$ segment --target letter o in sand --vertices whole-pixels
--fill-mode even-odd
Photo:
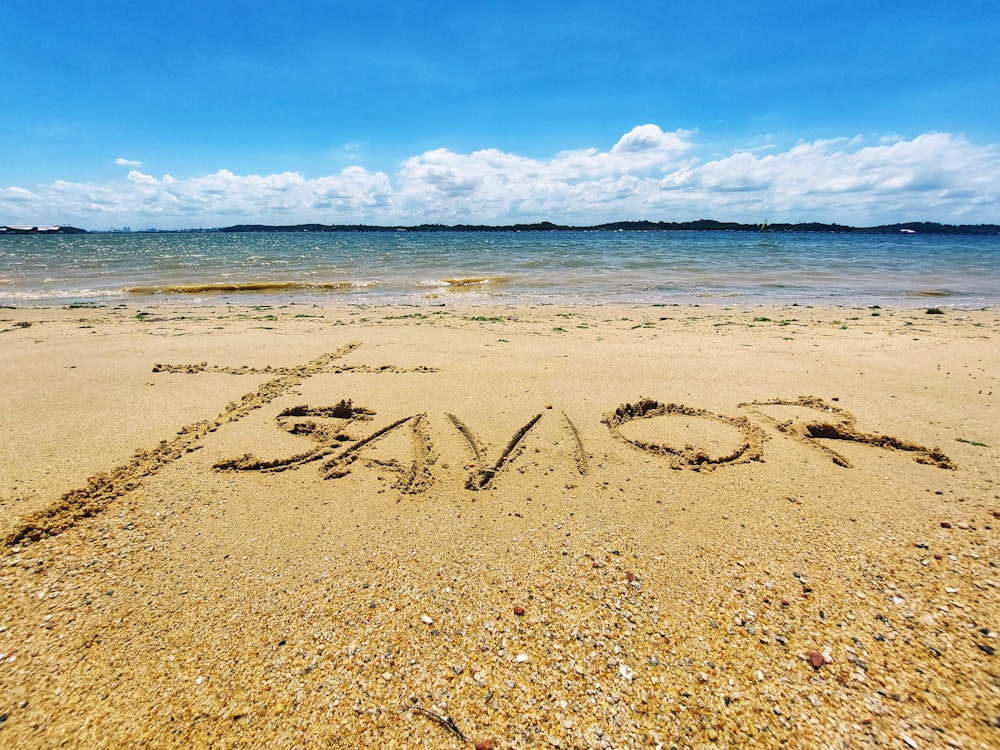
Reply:
[[[639,450],[664,457],[673,469],[707,470],[723,465],[760,460],[762,444],[768,439],[767,434],[743,417],[727,417],[704,410],[671,403],[666,404],[650,399],[641,399],[635,403],[627,403],[604,415],[602,422],[607,425],[614,436]]]

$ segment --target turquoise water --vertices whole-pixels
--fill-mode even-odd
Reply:
[[[250,304],[292,302],[362,304],[467,302],[500,303],[759,303],[933,305],[980,307],[1000,303],[1000,237],[784,233],[591,231],[503,232],[248,233],[35,235],[0,237],[0,304],[8,306],[58,305],[79,302],[147,304],[172,301]]]

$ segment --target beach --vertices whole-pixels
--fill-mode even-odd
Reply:
[[[996,569],[1000,502],[1000,316],[996,310],[904,305],[470,304],[444,293],[414,305],[164,303],[151,296],[102,304],[0,308],[0,744],[7,748],[76,747],[526,748],[995,747],[1000,743],[1000,575]]]

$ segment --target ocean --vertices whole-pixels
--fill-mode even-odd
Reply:
[[[980,236],[698,231],[581,231],[186,233],[138,233],[0,236],[0,305],[9,307],[108,304],[230,303],[235,304],[531,304],[773,304],[944,306],[970,309],[1000,304],[1000,236]]]

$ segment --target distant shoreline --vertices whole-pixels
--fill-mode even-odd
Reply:
[[[887,234],[977,235],[982,236],[1000,235],[1000,224],[956,225],[928,222],[910,222],[868,227],[861,227],[813,222],[803,223],[747,224],[703,219],[687,222],[621,221],[587,226],[561,225],[547,222],[505,225],[436,224],[404,225],[326,224],[312,223],[288,225],[240,224],[221,228],[162,230],[157,229],[131,230],[101,230],[95,231],[66,226],[0,226],[0,236],[16,236],[36,234],[92,234],[207,233],[211,232],[242,233],[318,232],[322,233],[391,232],[457,232],[592,231],[714,231],[780,233],[792,232],[854,234]]]
[[[233,232],[356,232],[390,231],[447,232],[544,231],[722,231],[745,232],[814,232],[819,233],[910,234],[1000,235],[1000,225],[950,225],[927,222],[912,222],[861,228],[835,224],[811,223],[745,224],[704,219],[688,222],[621,221],[588,226],[558,225],[551,222],[494,226],[488,225],[459,225],[426,224],[407,226],[337,225],[305,224],[289,226],[253,225],[237,225],[210,231]]]

